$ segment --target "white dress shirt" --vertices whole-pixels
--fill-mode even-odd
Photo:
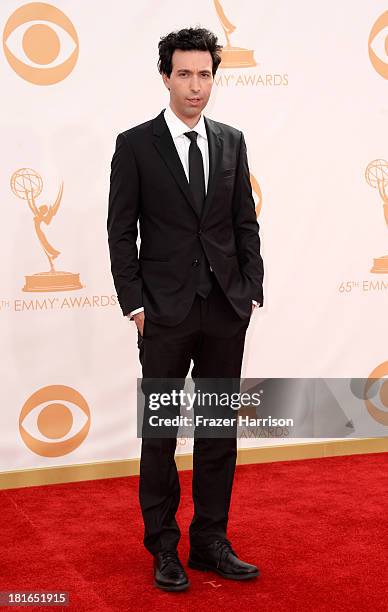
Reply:
[[[200,118],[194,128],[190,128],[180,119],[175,114],[169,105],[164,112],[164,117],[171,134],[186,175],[188,183],[189,181],[189,155],[190,139],[183,134],[186,132],[193,131],[198,132],[197,143],[202,155],[204,169],[205,183],[205,189],[207,194],[208,179],[209,175],[209,156],[207,135],[203,115],[201,114]]]
[[[190,139],[184,133],[190,131],[194,131],[198,133],[197,143],[202,155],[204,169],[205,185],[206,194],[207,192],[209,174],[209,154],[207,134],[203,115],[201,114],[200,118],[197,123],[193,128],[189,128],[173,111],[169,105],[165,110],[164,117],[170,132],[180,159],[186,175],[187,180],[189,183],[189,153]],[[140,307],[127,314],[131,319],[133,315],[143,311],[145,307]],[[256,305],[257,301],[251,300]]]

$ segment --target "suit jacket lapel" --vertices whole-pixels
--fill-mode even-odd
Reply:
[[[170,171],[184,195],[196,214],[198,213],[191,193],[189,184],[183,167],[171,135],[163,116],[163,111],[154,120],[153,124],[154,140],[154,144]]]
[[[209,153],[209,174],[207,192],[201,218],[202,222],[207,213],[214,195],[214,191],[222,157],[223,141],[221,136],[221,132],[215,122],[204,117],[206,132],[207,132]]]
[[[180,188],[185,197],[198,217],[197,211],[186,175],[168,127],[164,119],[162,111],[153,121],[154,144]],[[214,190],[222,156],[222,150],[223,142],[219,129],[215,123],[205,117],[205,125],[208,138],[209,156],[209,175],[207,191],[201,218],[202,221],[209,208],[210,204],[214,194]]]

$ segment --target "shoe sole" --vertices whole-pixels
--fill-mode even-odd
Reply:
[[[202,563],[194,562],[190,560],[188,562],[188,566],[192,569],[203,571],[212,571],[218,574],[227,579],[238,580],[245,580],[260,576],[259,575],[259,570],[248,574],[228,574],[212,566]]]
[[[171,585],[172,586],[164,585],[160,584],[155,581],[154,582],[154,586],[162,590],[166,591],[177,592],[186,590],[190,585],[190,581],[182,585],[175,586]]]

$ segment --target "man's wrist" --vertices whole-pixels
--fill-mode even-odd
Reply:
[[[126,316],[131,320],[133,319],[134,315],[144,311],[144,307],[140,307],[136,309],[135,309],[127,314]]]

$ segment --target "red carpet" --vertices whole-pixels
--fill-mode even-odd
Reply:
[[[378,611],[387,609],[388,563],[388,453],[241,466],[237,468],[233,493],[229,535],[237,554],[260,567],[263,576],[253,581],[232,582],[212,574],[188,570],[191,586],[187,592],[171,594],[162,592],[152,586],[152,558],[142,545],[142,526],[137,499],[138,477],[132,477],[0,491],[1,523],[0,590],[68,590],[72,602],[65,610],[89,611],[170,610],[209,610],[209,605],[226,611],[238,609],[268,611]],[[181,560],[185,564],[188,552],[187,531],[191,516],[191,472],[181,472],[182,498],[178,519],[182,532],[180,547]]]

